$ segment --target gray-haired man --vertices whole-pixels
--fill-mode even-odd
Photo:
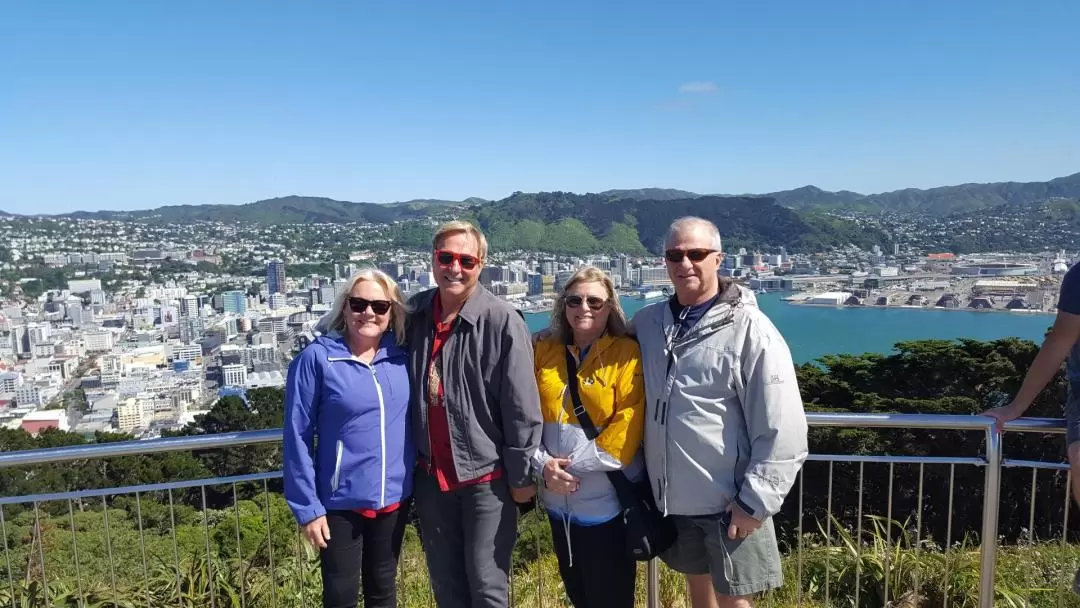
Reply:
[[[757,306],[753,293],[717,275],[722,259],[720,235],[714,224],[698,217],[678,218],[671,226],[665,247],[666,266],[676,294],[668,301],[646,306],[632,318],[642,352],[647,401],[645,445],[646,461],[658,507],[675,519],[679,537],[662,558],[670,567],[687,575],[693,608],[750,607],[750,596],[782,585],[781,563],[771,517],[779,511],[807,455],[807,425],[790,351],[782,336]]]

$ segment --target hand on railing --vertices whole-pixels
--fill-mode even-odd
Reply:
[[[304,535],[311,544],[320,549],[326,549],[327,543],[331,538],[326,516],[321,516],[304,525],[303,528]]]
[[[1013,401],[1007,405],[988,410],[982,413],[982,415],[994,418],[996,421],[995,427],[998,432],[1004,432],[1005,427],[1008,423],[1020,418],[1023,414],[1025,408],[1020,408]]]

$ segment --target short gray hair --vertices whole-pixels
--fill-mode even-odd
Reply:
[[[722,251],[722,240],[718,229],[714,223],[701,217],[693,216],[684,216],[676,219],[670,224],[665,241],[665,248],[675,234],[687,229],[700,226],[705,228],[709,231],[712,241],[712,248],[718,251]]]

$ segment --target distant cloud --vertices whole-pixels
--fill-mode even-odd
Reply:
[[[679,87],[679,93],[691,93],[695,94],[710,93],[717,92],[718,88],[715,82],[709,81],[696,81],[684,83]]]

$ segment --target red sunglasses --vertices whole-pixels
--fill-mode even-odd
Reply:
[[[464,254],[443,250],[436,250],[435,255],[436,261],[441,265],[447,267],[452,266],[455,260],[460,264],[461,268],[467,270],[472,270],[478,265],[480,261],[478,257],[472,255]]]

